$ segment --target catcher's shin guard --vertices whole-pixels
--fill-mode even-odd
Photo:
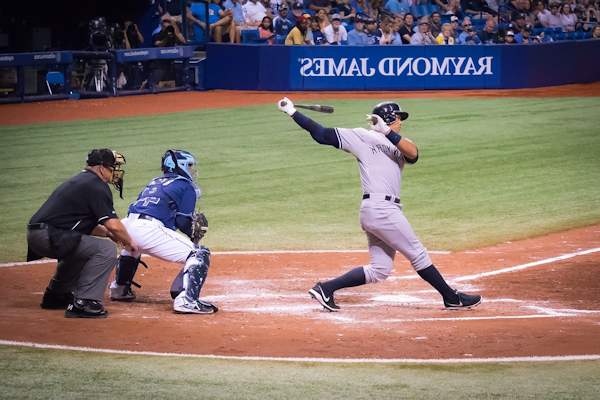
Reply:
[[[120,285],[130,286],[133,285],[140,287],[132,281],[134,277],[141,259],[135,257],[123,255],[122,254],[119,258],[119,262],[116,271],[116,275],[115,279],[117,284]]]
[[[184,268],[183,277],[183,288],[185,291],[185,295],[188,300],[193,301],[199,298],[199,294],[206,279],[210,262],[210,250],[205,247],[201,247],[188,259]]]

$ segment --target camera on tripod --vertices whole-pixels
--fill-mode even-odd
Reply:
[[[112,48],[112,43],[105,17],[98,17],[93,19],[89,23],[89,45],[93,51],[104,51],[108,50]]]

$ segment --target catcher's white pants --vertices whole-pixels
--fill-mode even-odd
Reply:
[[[191,240],[186,236],[165,227],[160,220],[156,219],[149,220],[139,218],[139,214],[132,213],[122,220],[131,238],[138,244],[139,248],[138,253],[133,254],[124,249],[121,251],[121,255],[131,256],[136,258],[143,254],[151,255],[166,261],[184,264],[189,255],[195,248]]]

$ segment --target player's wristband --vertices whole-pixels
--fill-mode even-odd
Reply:
[[[397,145],[400,141],[402,137],[398,134],[394,132],[392,132],[387,135],[388,140],[392,143],[392,144]]]

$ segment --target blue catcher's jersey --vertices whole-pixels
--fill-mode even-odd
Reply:
[[[191,216],[195,209],[197,197],[197,187],[189,180],[177,174],[168,173],[162,176],[154,178],[144,189],[138,196],[137,200],[130,205],[128,212],[132,213],[145,214],[160,220],[168,229],[177,230],[176,219],[177,215]]]

